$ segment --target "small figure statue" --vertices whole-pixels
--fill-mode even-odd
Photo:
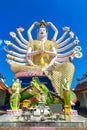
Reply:
[[[48,88],[47,87],[45,84],[40,82],[38,77],[33,77],[31,83],[31,85],[35,86],[35,89],[40,92],[40,95],[36,95],[37,99],[37,101],[38,99],[40,103],[41,102],[45,104],[46,105],[48,105],[53,102],[53,100]]]
[[[70,88],[68,82],[69,81],[65,78],[62,85],[63,90],[64,102],[65,105],[70,105]]]
[[[10,106],[12,110],[18,110],[20,106],[20,93],[21,85],[21,81],[18,79],[14,80],[13,81],[12,90],[12,94],[10,98]]]

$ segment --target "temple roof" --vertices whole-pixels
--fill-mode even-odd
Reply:
[[[0,90],[7,90],[7,87],[5,83],[1,81],[0,82]]]
[[[87,91],[87,81],[85,82],[84,82],[77,84],[76,88],[75,88],[74,92]]]

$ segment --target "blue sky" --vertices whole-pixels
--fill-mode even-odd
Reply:
[[[12,40],[9,35],[9,32],[12,31],[16,32],[16,28],[21,26],[25,28],[25,32],[23,34],[26,39],[27,39],[27,33],[26,33],[31,24],[35,21],[40,21],[43,19],[46,21],[50,21],[54,23],[54,25],[58,28],[59,32],[59,37],[62,33],[62,31],[61,31],[63,26],[69,26],[73,32],[77,35],[80,41],[80,44],[78,44],[82,47],[83,57],[80,59],[75,59],[73,62],[75,66],[75,71],[72,86],[73,89],[76,85],[76,78],[78,77],[82,77],[82,74],[86,72],[87,70],[87,1],[85,0],[42,0],[44,1],[38,0],[0,0],[0,70],[6,77],[6,82],[9,86],[10,85],[12,84],[12,80],[14,76],[14,73],[10,70],[10,66],[6,63],[5,58],[6,60],[6,54],[2,49],[3,46],[5,46],[1,44],[3,40]],[[51,32],[49,33],[50,37],[52,35]],[[35,32],[33,32],[34,37],[35,36]]]

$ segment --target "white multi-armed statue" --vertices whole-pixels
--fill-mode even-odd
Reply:
[[[20,47],[14,44],[9,41],[4,41],[7,46],[10,46],[16,50],[17,51],[13,51],[6,49],[5,50],[5,51],[10,54],[7,54],[7,62],[10,64],[12,71],[16,72],[26,71],[30,71],[34,70],[38,71],[39,70],[45,72],[46,72],[46,74],[50,79],[52,82],[54,87],[59,94],[59,89],[61,85],[62,81],[62,79],[67,78],[67,79],[69,82],[69,86],[71,85],[72,77],[73,77],[74,67],[72,63],[70,63],[74,58],[78,58],[82,57],[81,48],[80,46],[77,46],[79,42],[77,36],[74,38],[74,34],[70,29],[69,27],[63,27],[63,31],[64,31],[63,35],[59,38],[57,40],[58,32],[58,31],[56,27],[50,22],[46,22],[43,20],[40,22],[34,22],[28,30],[28,40],[27,40],[22,36],[21,32],[25,31],[24,30],[22,27],[18,28],[17,27],[17,31],[19,38],[15,35],[17,34],[13,32],[10,32],[10,36],[17,42]],[[47,27],[50,26],[51,26],[54,31],[55,32],[53,37],[52,40],[48,40],[48,32]],[[33,40],[31,33],[33,29],[36,25],[37,27],[38,25],[37,40]],[[53,75],[48,74],[49,70],[53,72]],[[72,39],[74,39],[73,42]],[[70,43],[71,40],[72,42]],[[55,81],[53,80],[57,80]],[[69,38],[66,38],[67,37]],[[57,81],[58,80],[58,83]]]
[[[20,46],[21,47],[19,47],[15,45],[9,41],[5,41],[5,44],[14,48],[18,51],[22,53],[22,54],[12,51],[5,49],[9,54],[7,56],[7,62],[11,64],[14,63],[11,61],[19,61],[15,63],[20,63],[22,65],[36,65],[33,61],[32,57],[35,55],[43,53],[45,53],[49,55],[53,56],[53,57],[48,65],[44,67],[42,67],[42,71],[44,68],[44,70],[48,69],[51,65],[63,63],[63,62],[69,60],[67,59],[73,60],[75,58],[80,58],[82,55],[81,51],[80,53],[81,47],[79,46],[76,47],[70,51],[64,53],[62,52],[66,51],[73,46],[77,45],[79,41],[77,37],[76,38],[73,42],[68,45],[66,45],[74,36],[74,34],[70,29],[69,27],[63,27],[64,33],[57,41],[56,38],[57,40],[58,31],[56,27],[50,22],[45,23],[44,21],[39,22],[34,22],[30,28],[28,30],[28,35],[29,41],[25,40],[22,35],[21,32],[25,30],[21,27],[16,29],[18,30],[17,31],[19,38],[15,35],[17,34],[13,32],[10,32],[10,34]],[[55,46],[52,47],[50,51],[44,48],[44,44],[46,43],[48,37],[48,33],[46,27],[47,26],[51,26],[52,28],[55,32],[51,42],[53,41],[57,45],[57,49]],[[32,29],[33,29],[35,25],[39,26],[37,40],[40,47],[40,49],[38,50],[33,50],[33,49],[30,45],[29,47],[29,42],[34,41],[31,34]],[[70,37],[65,40],[64,41],[65,36],[69,33]],[[18,39],[20,38],[21,40]],[[64,54],[61,54],[62,53]]]

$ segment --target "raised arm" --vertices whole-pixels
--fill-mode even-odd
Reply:
[[[21,58],[13,56],[9,54],[6,55],[8,59],[13,60],[15,60],[21,62],[26,62],[26,59],[25,58]]]
[[[13,63],[21,65],[26,65],[26,63],[21,63],[17,61],[17,62],[13,60],[9,59],[6,59],[6,62],[11,65],[11,64],[15,64]]]
[[[47,21],[46,26],[51,26],[54,31],[55,32],[53,37],[52,40],[56,40],[58,35],[58,29],[52,24],[54,23],[48,22]]]
[[[57,53],[58,52],[62,52],[65,51],[73,46],[77,45],[79,41],[78,39],[74,40],[73,42],[66,46],[62,48],[58,49]]]
[[[26,56],[27,55],[16,53],[18,52],[11,51],[5,48],[4,51],[14,56],[16,56],[20,58],[25,58]]]
[[[69,27],[63,27],[64,32],[65,30],[64,34],[55,42],[58,44],[62,41],[63,41],[63,40],[68,33],[69,33],[70,29]]]
[[[73,50],[69,51],[63,54],[57,54],[58,59],[59,58],[63,58],[69,56],[73,54]]]
[[[22,32],[24,31],[24,28],[21,27],[16,29],[19,37],[23,43],[28,44],[28,41],[25,39],[24,38],[21,33]]]
[[[24,44],[17,38],[16,33],[12,32],[10,32],[10,36],[22,47],[26,49],[27,49],[27,45]]]
[[[57,45],[59,49],[60,48],[63,47],[65,45],[70,41],[71,41],[74,36],[74,33],[71,31],[70,33],[69,31],[70,37],[65,40]]]
[[[28,33],[28,37],[29,41],[32,40],[33,40],[31,33],[31,32],[35,26],[39,26],[41,24],[38,22],[34,22],[28,30],[27,33]]]
[[[16,49],[18,51],[24,53],[26,53],[26,50],[24,49],[22,49],[18,47],[9,41],[5,40],[7,41],[4,40],[4,42],[7,46],[11,46],[11,47]]]

